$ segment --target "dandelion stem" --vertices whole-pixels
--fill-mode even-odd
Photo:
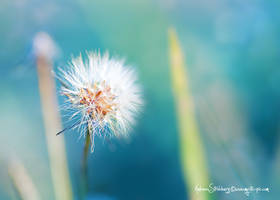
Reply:
[[[86,193],[87,195],[88,189],[88,181],[87,177],[88,173],[88,158],[90,143],[90,135],[89,128],[86,133],[86,139],[83,151],[82,164],[82,187],[83,195],[84,197]]]

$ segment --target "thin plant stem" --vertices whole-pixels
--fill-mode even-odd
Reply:
[[[189,198],[192,200],[208,200],[212,198],[209,193],[196,192],[195,189],[199,184],[203,187],[208,187],[209,183],[209,177],[207,165],[207,162],[204,151],[204,146],[200,134],[195,115],[194,105],[191,92],[189,86],[189,82],[183,56],[178,38],[176,33],[174,29],[169,29],[170,62],[172,84],[177,113],[179,132],[180,149],[182,169],[184,174],[185,182],[187,186],[187,190],[189,194]]]
[[[64,139],[63,135],[57,137],[56,133],[60,131],[62,127],[58,110],[58,104],[56,96],[55,87],[55,82],[51,73],[52,67],[52,63],[51,59],[46,56],[42,55],[37,55],[36,61],[37,63],[38,80],[43,119],[45,128],[45,133],[48,152],[50,164],[50,167],[55,196],[55,199],[60,200],[70,200],[73,198],[70,177],[68,169],[65,147]]]
[[[90,133],[89,128],[86,133],[86,138],[84,147],[83,152],[82,163],[81,167],[82,173],[82,186],[83,196],[84,198],[88,191],[88,158],[90,143]]]
[[[26,170],[23,164],[18,160],[13,160],[9,165],[8,169],[8,173],[11,179],[15,189],[17,193],[21,200],[37,200],[41,199],[38,192],[36,187],[27,171]]]

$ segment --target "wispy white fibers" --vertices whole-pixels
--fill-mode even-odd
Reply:
[[[89,52],[84,60],[80,54],[80,56],[72,59],[67,67],[59,70],[58,78],[62,84],[61,93],[67,97],[67,99],[63,108],[67,110],[71,113],[70,119],[74,121],[69,128],[77,128],[80,132],[81,136],[85,135],[88,129],[91,137],[92,150],[93,150],[94,136],[124,136],[128,134],[131,128],[135,123],[135,118],[142,104],[141,88],[137,82],[137,76],[135,72],[131,67],[124,64],[124,60],[121,60],[110,58],[107,52],[103,56],[99,53]]]

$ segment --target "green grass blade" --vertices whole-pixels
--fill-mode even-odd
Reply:
[[[205,187],[207,188],[209,184],[209,180],[206,163],[203,146],[199,133],[195,116],[194,106],[191,94],[189,90],[189,85],[185,68],[184,60],[183,56],[177,36],[174,30],[170,28],[169,33],[169,46],[170,62],[172,85],[174,92],[174,96],[176,105],[179,130],[180,150],[182,166],[182,169],[184,173],[185,181],[188,187],[187,188],[190,199],[195,200],[202,200],[209,199],[210,197],[208,192],[196,192],[195,189],[196,186]]]

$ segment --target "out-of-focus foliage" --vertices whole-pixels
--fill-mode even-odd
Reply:
[[[190,199],[205,200],[210,199],[210,193],[198,192],[194,190],[197,186],[206,187],[210,184],[207,168],[207,164],[204,153],[203,144],[201,140],[199,131],[197,125],[195,114],[194,105],[191,93],[189,89],[189,85],[187,75],[185,69],[184,58],[176,32],[170,28],[169,31],[169,42],[170,70],[175,101],[177,112],[177,118],[179,130],[180,152],[181,156],[182,168],[185,179],[185,182],[188,186],[188,190],[190,194]]]

